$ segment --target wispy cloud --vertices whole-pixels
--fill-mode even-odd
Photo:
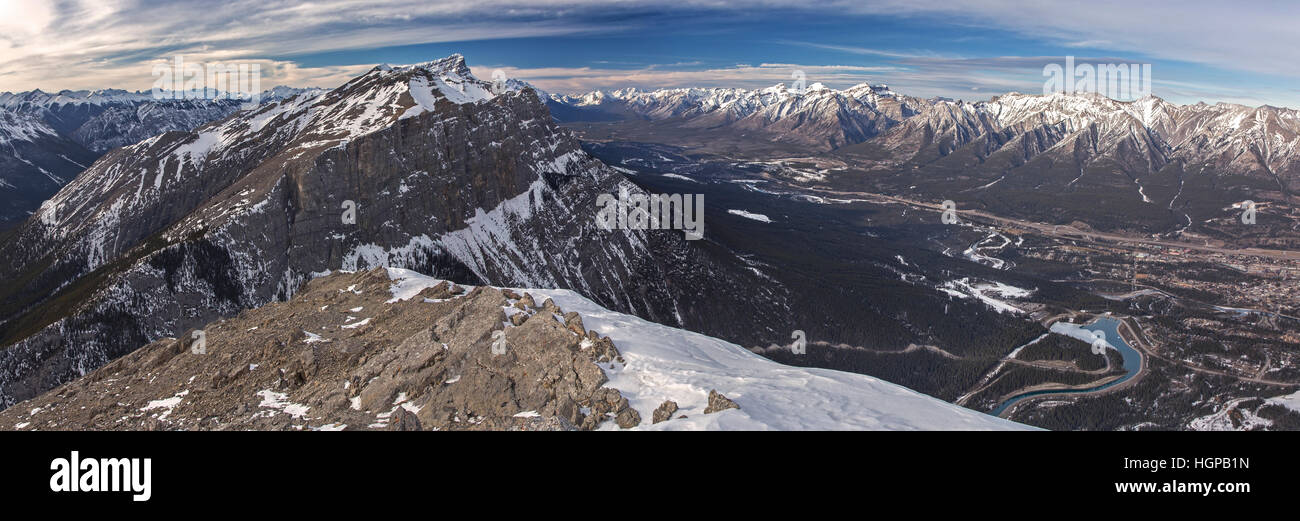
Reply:
[[[925,53],[919,52],[911,53],[889,50],[843,45],[826,44],[820,43],[796,41],[781,41],[778,43],[808,47],[826,50],[830,50],[859,55],[870,55],[891,58],[917,58],[929,56],[933,56],[933,53]]]
[[[1300,77],[1300,69],[1289,65],[1300,57],[1300,32],[1295,29],[1300,16],[1300,3],[1272,1],[1249,5],[1211,0],[1184,0],[1173,5],[1157,2],[1134,2],[1130,0],[1092,0],[1085,2],[1062,0],[1040,0],[1032,2],[1013,0],[881,0],[870,2],[834,1],[818,4],[825,10],[864,14],[931,17],[942,23],[996,28],[1068,46],[1141,54],[1149,57],[1209,65],[1226,69]]]
[[[108,2],[84,0],[0,0],[0,90],[103,88],[109,86],[144,90],[152,85],[152,63],[180,54],[192,62],[261,62],[274,73],[263,81],[304,85],[314,81],[333,81],[364,64],[345,64],[323,67],[303,67],[293,57],[314,53],[428,43],[580,34],[621,29],[617,24],[596,25],[567,17],[563,8],[551,9],[539,2],[438,2],[403,0],[380,3],[349,0],[319,0],[308,3],[268,0],[146,2],[127,0]]]

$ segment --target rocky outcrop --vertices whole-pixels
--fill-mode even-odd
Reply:
[[[522,306],[518,295],[490,287],[465,288],[444,282],[403,299],[394,298],[386,269],[337,274],[310,281],[291,301],[270,304],[189,332],[186,337],[156,341],[80,379],[0,413],[0,429],[156,429],[221,430],[229,429],[546,430],[598,429],[607,423],[626,429],[640,424],[640,415],[616,389],[610,388],[598,360],[612,361],[621,357],[611,341],[592,332],[578,334],[557,316],[578,317],[553,306]],[[507,315],[527,317],[517,325],[508,325]]]
[[[678,410],[678,406],[676,402],[671,400],[667,400],[654,410],[652,417],[652,424],[656,424],[671,419],[672,415]]]
[[[740,409],[739,405],[730,399],[715,390],[710,390],[708,398],[708,404],[703,414],[709,414],[729,409]]]

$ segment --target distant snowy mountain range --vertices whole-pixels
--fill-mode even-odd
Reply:
[[[654,90],[622,89],[609,92],[595,91],[579,97],[551,95],[549,99],[560,121],[593,121],[638,118],[653,120],[679,120],[683,128],[706,129],[726,129],[731,132],[757,131],[783,141],[823,148],[834,148],[867,140],[915,114],[927,101],[897,94],[884,85],[861,84],[844,90],[834,90],[815,82],[802,91],[794,90],[782,84],[759,90],[728,88],[687,88]]]
[[[1225,103],[1178,105],[1150,96],[1125,103],[1092,93],[1033,95],[1011,93],[975,103],[938,98],[924,99],[900,94],[885,86],[863,84],[837,91],[814,84],[801,93],[782,85],[756,90],[713,88],[596,91],[577,97],[552,95],[547,99],[557,121],[582,131],[586,140],[660,143],[722,158],[772,159],[816,156],[845,174],[826,178],[825,171],[803,181],[834,189],[911,195],[938,201],[953,199],[966,208],[976,208],[1010,217],[1063,224],[1082,221],[1097,229],[1177,237],[1188,229],[1194,236],[1233,241],[1234,233],[1203,228],[1200,223],[1226,221],[1225,210],[1248,200],[1286,216],[1295,207],[1294,194],[1300,190],[1300,110],[1268,106],[1252,107]],[[1275,217],[1273,225],[1290,228]]]
[[[638,119],[673,122],[681,128],[752,132],[777,141],[806,145],[819,152],[870,141],[888,150],[889,159],[896,162],[947,155],[967,145],[977,143],[976,155],[985,159],[1003,152],[1017,156],[1023,163],[1044,152],[1075,154],[1085,163],[1113,157],[1126,166],[1154,172],[1174,161],[1216,168],[1220,172],[1267,176],[1278,185],[1294,190],[1300,182],[1300,111],[1269,106],[1253,107],[1225,103],[1176,105],[1152,96],[1126,103],[1090,93],[1031,95],[1012,93],[975,103],[938,98],[925,99],[898,94],[884,85],[861,84],[838,91],[814,83],[799,93],[782,84],[763,89],[707,88],[595,91],[581,96],[549,95],[561,122]]]
[[[215,95],[208,99],[155,99],[151,92],[109,89],[92,91],[64,91],[49,93],[38,90],[16,93],[0,92],[0,193],[4,193],[4,203],[0,207],[0,228],[6,227],[36,210],[38,205],[110,149],[130,144],[167,131],[186,131],[239,110],[245,102]],[[261,93],[260,102],[272,102],[304,92],[317,90],[277,87]]]

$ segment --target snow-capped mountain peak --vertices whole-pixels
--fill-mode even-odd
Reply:
[[[265,151],[279,150],[285,162],[342,145],[375,132],[389,128],[401,120],[437,111],[440,103],[448,102],[455,105],[480,103],[497,97],[492,84],[476,78],[459,54],[438,60],[405,66],[379,66],[333,90],[327,91],[306,90],[291,97],[235,113],[229,118],[200,127],[188,136],[159,135],[126,147],[123,153],[160,159],[161,163],[141,166],[149,173],[130,172],[115,168],[105,172],[82,176],[55,195],[40,211],[41,221],[49,226],[51,233],[65,237],[88,223],[88,217],[70,209],[88,209],[78,199],[97,196],[109,188],[88,191],[85,184],[111,184],[123,188],[121,195],[136,205],[154,197],[169,185],[201,170],[205,163],[239,162],[247,149],[255,146]],[[283,148],[258,146],[267,142],[280,144]],[[513,91],[508,84],[504,93],[519,94],[518,85]]]

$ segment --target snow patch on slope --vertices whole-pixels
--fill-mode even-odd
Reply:
[[[966,409],[869,376],[824,369],[790,367],[771,361],[729,342],[611,311],[570,290],[518,289],[532,294],[539,302],[549,298],[566,311],[579,312],[586,327],[611,338],[626,361],[626,365],[603,364],[610,386],[618,389],[644,417],[638,429],[655,430],[881,429],[900,430],[944,429],[1016,430],[1030,427]],[[394,298],[411,298],[425,288],[434,286],[442,281],[407,270],[388,269]],[[651,425],[649,413],[666,400],[676,401],[684,418]],[[741,408],[704,415],[709,390],[716,390],[737,402]]]
[[[972,282],[968,277],[957,280],[944,282],[937,289],[954,297],[965,299],[974,297],[979,300],[995,311],[999,312],[1024,313],[1021,309],[1009,303],[1004,299],[1015,299],[1028,297],[1033,291],[1013,286],[1000,282]]]
[[[770,218],[763,214],[749,212],[745,210],[735,209],[729,209],[728,213],[749,219],[761,222],[768,223],[772,222]]]
[[[33,142],[42,137],[54,137],[58,134],[46,124],[34,118],[5,111],[0,109],[0,144],[6,144],[12,141],[24,141]]]

